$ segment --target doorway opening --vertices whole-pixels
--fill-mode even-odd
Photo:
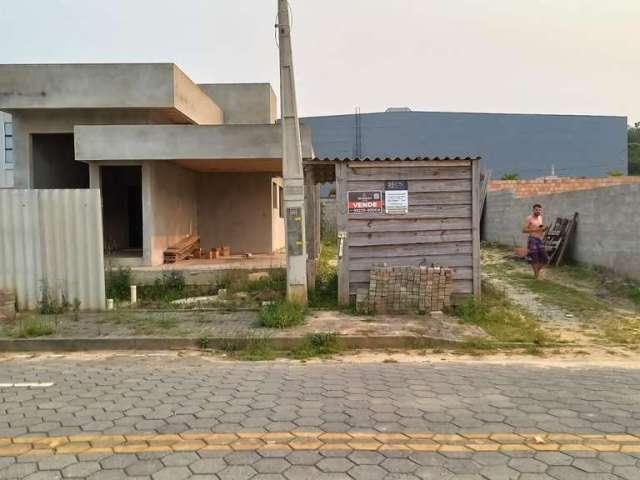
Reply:
[[[37,189],[60,189],[89,188],[89,169],[88,164],[75,160],[74,143],[74,134],[34,134],[31,136],[32,146],[33,174],[33,186]]]
[[[143,257],[143,223],[142,200],[142,171],[141,166],[101,166],[100,171],[103,211],[103,228],[105,251],[107,256],[120,257]]]

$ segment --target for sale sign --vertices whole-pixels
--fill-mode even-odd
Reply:
[[[348,214],[369,213],[381,213],[382,211],[383,204],[381,191],[367,191],[363,192],[348,192]]]

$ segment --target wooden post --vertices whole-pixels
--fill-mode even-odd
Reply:
[[[347,235],[347,237],[342,239],[338,239],[339,244],[338,247],[340,251],[340,242],[342,242],[342,255],[338,260],[338,302],[340,306],[348,306],[350,302],[349,287],[349,251],[348,244],[349,240],[347,232],[348,221],[347,212],[348,197],[347,176],[348,165],[343,162],[337,162],[335,166],[336,172],[336,205],[337,225],[338,235]]]
[[[472,192],[472,264],[473,294],[476,299],[480,299],[481,293],[480,260],[480,200],[479,195],[480,187],[479,160],[471,160],[472,166],[472,180],[471,184]]]
[[[312,166],[304,166],[305,214],[306,245],[307,251],[307,287],[311,292],[315,289],[317,266],[317,247],[318,239],[316,236],[316,227],[317,217],[315,195],[316,189],[314,171]]]

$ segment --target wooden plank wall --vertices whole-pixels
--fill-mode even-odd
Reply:
[[[364,164],[356,162],[337,166],[338,203],[338,229],[346,229],[348,237],[343,264],[340,269],[343,303],[348,295],[354,295],[357,289],[368,287],[369,275],[372,265],[383,263],[390,265],[417,265],[421,264],[450,267],[454,269],[455,280],[454,295],[459,297],[477,292],[479,265],[475,256],[479,248],[479,239],[473,223],[474,211],[472,202],[478,198],[473,192],[472,181],[477,163],[469,160],[445,160],[447,161],[409,162],[392,161]],[[409,213],[405,215],[369,214],[348,214],[346,209],[347,191],[384,190],[384,180],[408,180],[409,196]]]

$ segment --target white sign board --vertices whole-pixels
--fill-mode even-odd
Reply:
[[[408,190],[386,190],[385,193],[385,214],[408,214]]]

